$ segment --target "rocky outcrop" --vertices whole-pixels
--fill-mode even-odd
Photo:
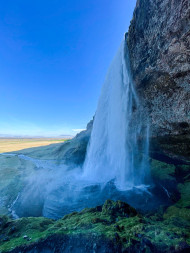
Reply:
[[[138,0],[136,6],[127,37],[127,42],[129,51],[132,74],[136,88],[146,113],[145,118],[149,117],[151,129],[151,135],[154,137],[180,135],[180,141],[176,140],[172,151],[171,137],[169,146],[165,149],[164,145],[160,148],[176,154],[182,145],[184,156],[189,157],[190,144],[190,4],[188,0]],[[168,144],[168,140],[164,144]]]

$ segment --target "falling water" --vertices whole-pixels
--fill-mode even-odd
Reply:
[[[149,137],[148,124],[143,120],[142,113],[142,107],[134,88],[130,73],[129,62],[126,60],[128,52],[124,41],[120,47],[118,52],[109,69],[102,91],[95,117],[93,127],[85,161],[83,168],[68,169],[66,165],[60,167],[53,166],[45,161],[30,160],[36,165],[37,169],[33,175],[29,175],[28,183],[15,202],[12,208],[15,213],[19,216],[37,216],[41,215],[52,218],[59,218],[67,213],[80,210],[87,206],[90,207],[102,204],[107,198],[124,200],[135,207],[141,207],[146,208],[145,198],[148,201],[152,196],[146,188],[147,181],[149,173],[148,158],[148,141]],[[20,159],[30,159],[27,157],[21,156]]]
[[[140,104],[130,75],[129,64],[125,59],[128,54],[125,42],[122,42],[118,52],[109,69],[105,82],[103,86],[94,121],[93,128],[85,162],[84,165],[84,177],[85,177],[95,182],[107,182],[114,179],[117,188],[121,190],[142,185],[145,183],[148,176],[148,163],[146,159],[148,152],[148,127],[144,127],[140,111]],[[134,119],[134,111],[136,115],[136,119]]]

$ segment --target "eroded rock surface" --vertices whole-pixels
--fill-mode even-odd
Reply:
[[[186,0],[138,0],[132,21],[129,30],[127,41],[130,57],[132,74],[140,97],[148,108],[150,114],[152,133],[162,135],[171,134],[180,134],[190,132],[190,2]]]

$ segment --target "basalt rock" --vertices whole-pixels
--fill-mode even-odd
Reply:
[[[126,40],[128,45],[132,75],[135,83],[137,92],[141,101],[145,120],[149,118],[151,133],[151,137],[157,137],[153,141],[152,149],[160,147],[167,157],[188,160],[190,159],[189,149],[190,137],[190,28],[190,4],[188,0],[138,0],[136,6],[129,30]],[[160,138],[164,136],[168,138]]]

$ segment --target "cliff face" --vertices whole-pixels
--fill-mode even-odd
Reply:
[[[132,74],[136,88],[150,122],[152,136],[164,136],[168,135],[173,136],[180,135],[185,137],[179,141],[180,145],[185,142],[181,140],[189,138],[190,130],[190,2],[187,0],[138,0],[136,6],[127,37],[127,42],[129,51]],[[183,150],[189,149],[187,142]],[[166,142],[172,143],[171,137]],[[188,157],[190,154],[184,154]]]
[[[146,102],[146,104],[149,109],[151,121],[154,133],[165,134],[169,133],[178,134],[185,131],[190,132],[190,4],[188,0],[138,0],[131,25],[129,29],[128,42],[132,73],[134,80],[140,95]]]

